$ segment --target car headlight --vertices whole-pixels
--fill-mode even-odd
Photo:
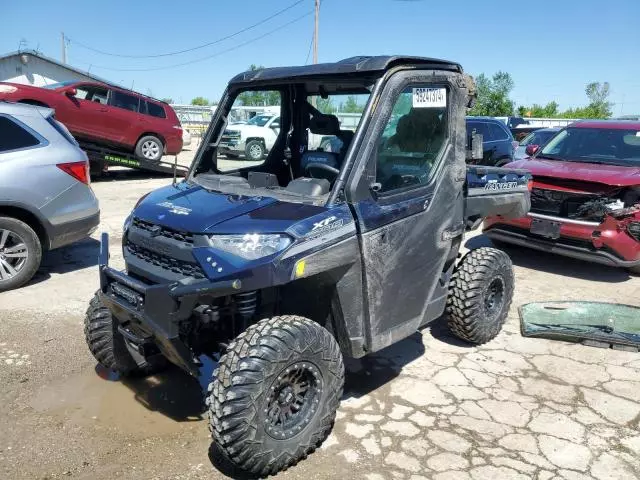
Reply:
[[[0,93],[13,93],[18,90],[17,89],[16,87],[9,85],[0,85]]]
[[[632,222],[627,225],[627,230],[629,234],[637,240],[640,241],[640,222]]]
[[[292,240],[289,236],[281,234],[242,234],[238,235],[212,235],[208,237],[210,246],[248,260],[254,260],[275,254],[285,249],[291,244]]]

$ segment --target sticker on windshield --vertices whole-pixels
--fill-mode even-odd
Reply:
[[[638,131],[637,133],[636,131],[636,136],[640,137],[640,131]]]
[[[447,103],[446,94],[446,88],[426,88],[413,88],[413,108],[439,108],[446,107]]]

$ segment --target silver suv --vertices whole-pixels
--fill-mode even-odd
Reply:
[[[88,158],[65,127],[54,119],[54,111],[47,108],[12,103],[0,102],[0,291],[16,288],[29,281],[39,268],[43,251],[58,248],[84,238],[97,228],[99,221],[99,204],[90,186]]]

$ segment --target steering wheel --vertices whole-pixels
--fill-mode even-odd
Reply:
[[[336,179],[339,174],[339,169],[333,167],[322,163],[310,163],[306,165],[305,170],[306,174],[307,174],[313,178],[323,178],[328,180],[332,182]],[[322,172],[329,175],[327,176],[321,176],[317,177],[312,173],[315,169],[316,172]]]

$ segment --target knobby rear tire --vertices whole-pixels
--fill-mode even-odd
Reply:
[[[514,277],[512,263],[509,257],[504,251],[487,247],[482,247],[468,253],[457,265],[450,281],[446,312],[450,331],[457,337],[467,342],[478,345],[488,342],[497,336],[503,326],[508,314],[512,299],[514,286]],[[488,306],[493,286],[501,286],[501,299],[499,304],[494,304],[492,309]]]

